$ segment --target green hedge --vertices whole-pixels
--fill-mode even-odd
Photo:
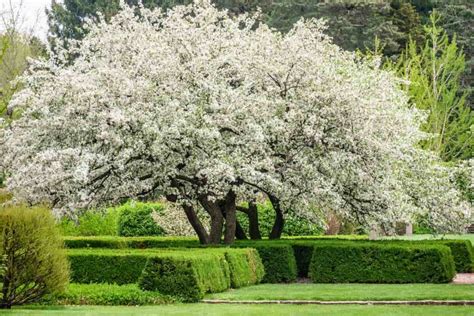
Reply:
[[[292,246],[288,244],[269,241],[261,241],[257,242],[246,242],[236,243],[234,247],[248,247],[255,248],[258,252],[263,264],[265,270],[265,274],[262,280],[263,283],[287,283],[295,281],[297,277],[297,269],[295,257]]]
[[[235,249],[232,251],[225,251],[225,258],[229,265],[230,272],[231,288],[237,288],[260,283],[265,275],[264,267],[258,252],[254,249]]]
[[[469,240],[440,240],[430,242],[434,244],[438,243],[443,244],[449,247],[451,251],[455,263],[456,271],[460,273],[469,273],[474,272],[474,252],[472,244]]]
[[[39,304],[54,305],[126,305],[130,306],[143,305],[153,305],[171,303],[176,302],[175,298],[165,296],[158,292],[141,290],[137,284],[127,284],[123,285],[109,284],[83,284],[71,283],[68,287],[65,293],[51,295],[42,300]]]
[[[113,249],[134,248],[138,249],[159,248],[196,248],[203,247],[196,238],[188,237],[150,237],[152,236],[144,237],[120,237],[98,236],[96,237],[64,237],[64,240],[66,247],[71,249],[78,248],[102,248]]]
[[[149,256],[153,254],[143,252],[139,252],[131,250],[121,250],[97,249],[91,250],[76,249],[67,251],[70,262],[71,272],[71,281],[75,283],[93,283],[128,284],[137,282],[145,266]]]
[[[214,249],[178,249],[144,250],[80,249],[72,249],[68,251],[71,267],[71,280],[76,283],[105,283],[122,285],[139,282],[141,288],[145,290],[158,291],[164,295],[171,295],[186,301],[194,301],[201,298],[206,293],[212,293],[222,291],[231,287],[239,287],[258,283],[262,280],[264,269],[260,257],[255,249],[242,249],[216,248]]]
[[[309,269],[309,275],[314,283],[443,283],[451,281],[455,274],[455,265],[449,248],[442,245],[390,245],[382,243],[356,243],[327,242],[314,244],[314,251]]]

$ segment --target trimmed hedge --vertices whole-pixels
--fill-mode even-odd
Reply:
[[[260,283],[264,276],[265,270],[258,252],[254,249],[235,249],[232,251],[225,251],[225,257],[230,269],[231,288],[237,288]]]
[[[230,288],[230,270],[224,256],[216,254],[210,254],[206,255],[190,256],[151,257],[148,261],[139,282],[140,289],[151,291],[157,291],[165,295],[169,295],[177,297],[186,302],[194,302],[199,300],[203,297],[205,293],[211,293],[220,292]]]
[[[258,252],[263,264],[265,270],[265,274],[262,280],[263,283],[285,283],[294,282],[297,277],[297,269],[295,257],[293,249],[289,244],[274,242],[261,241],[259,242],[248,242],[236,243],[235,246],[240,247],[248,247],[255,248]]]
[[[432,244],[440,243],[445,245],[449,247],[451,251],[455,263],[456,271],[460,273],[469,273],[474,272],[474,250],[472,245],[469,240],[440,240],[438,241],[433,241]]]
[[[309,269],[309,275],[314,283],[445,283],[451,281],[455,274],[455,267],[451,252],[447,246],[439,245],[390,245],[382,243],[354,243],[329,242],[325,243],[315,243],[314,251]]]
[[[71,280],[76,283],[105,283],[123,285],[121,284],[139,283],[143,290],[158,291],[165,295],[171,295],[186,301],[195,301],[203,297],[204,293],[212,293],[222,291],[231,287],[239,287],[258,283],[262,280],[264,269],[260,257],[255,249],[241,249],[217,248],[213,249],[176,249],[148,250],[74,249],[68,251],[72,273]]]
[[[100,236],[94,237],[64,237],[64,240],[66,247],[71,249],[78,248],[96,248],[119,249],[134,248],[138,249],[159,248],[198,248],[203,247],[196,238],[188,237],[122,237]]]

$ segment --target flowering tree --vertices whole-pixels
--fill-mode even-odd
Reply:
[[[450,170],[440,166],[431,154],[417,149],[416,144],[426,136],[418,127],[423,117],[422,113],[408,107],[406,98],[392,75],[338,48],[322,32],[324,25],[320,20],[299,21],[288,34],[283,35],[258,22],[258,16],[243,15],[231,17],[215,8],[207,1],[196,1],[193,5],[176,7],[165,13],[159,10],[133,9],[127,6],[108,23],[92,24],[85,39],[72,45],[49,60],[35,63],[24,80],[26,88],[16,95],[10,106],[24,107],[24,116],[3,131],[1,147],[4,165],[9,175],[8,186],[16,197],[34,203],[49,201],[56,209],[65,210],[93,207],[130,198],[148,199],[163,196],[181,206],[202,243],[219,243],[224,229],[224,242],[231,243],[239,232],[236,217],[237,201],[249,200],[248,217],[255,222],[252,204],[257,195],[266,195],[272,203],[277,214],[271,237],[278,238],[283,227],[285,210],[292,209],[305,216],[320,217],[313,209],[331,210],[364,223],[391,223],[397,220],[409,220],[417,214],[429,214],[432,221],[448,229],[460,228],[469,211],[450,182]],[[208,231],[195,213],[198,204],[208,213],[211,221]],[[72,64],[62,63],[62,56],[78,56]]]

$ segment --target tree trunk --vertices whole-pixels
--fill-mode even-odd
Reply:
[[[201,244],[209,244],[210,242],[210,237],[205,228],[198,217],[192,206],[188,206],[184,205],[183,208],[188,220],[198,236],[199,240]]]
[[[224,244],[231,244],[234,242],[236,233],[236,196],[233,191],[229,191],[226,197],[225,202],[225,225]]]
[[[202,206],[209,214],[211,218],[210,240],[209,243],[212,244],[219,244],[221,240],[223,227],[224,218],[221,210],[219,206],[214,202],[209,201],[208,197],[203,197],[199,199]]]
[[[271,239],[279,239],[281,236],[284,226],[284,220],[283,213],[281,209],[280,202],[275,196],[270,195],[269,197],[276,214],[276,215],[273,227],[269,237]]]
[[[246,234],[244,230],[240,224],[238,220],[236,222],[236,231],[235,235],[236,239],[240,240],[244,240],[248,239]]]
[[[249,234],[251,239],[254,240],[260,240],[261,238],[261,234],[259,228],[258,211],[256,203],[252,200],[249,204],[248,213],[247,213],[249,221]]]

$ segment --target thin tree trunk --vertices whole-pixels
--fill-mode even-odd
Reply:
[[[274,215],[276,215],[273,227],[269,237],[271,239],[279,239],[281,236],[284,226],[284,220],[283,213],[281,209],[280,201],[274,196],[270,195],[269,197],[276,214]]]
[[[262,238],[261,235],[259,228],[258,211],[256,203],[252,200],[249,204],[248,213],[247,213],[249,221],[249,234],[251,239],[254,240],[259,240]]]
[[[198,236],[199,240],[201,244],[209,244],[210,242],[210,237],[205,228],[198,217],[192,206],[183,206],[184,211],[188,219],[188,220]]]
[[[229,191],[226,197],[225,204],[225,225],[224,244],[231,244],[234,242],[236,233],[236,196],[233,191]]]
[[[248,239],[248,238],[244,230],[238,220],[236,222],[236,230],[235,235],[236,239],[240,240],[244,240]]]

